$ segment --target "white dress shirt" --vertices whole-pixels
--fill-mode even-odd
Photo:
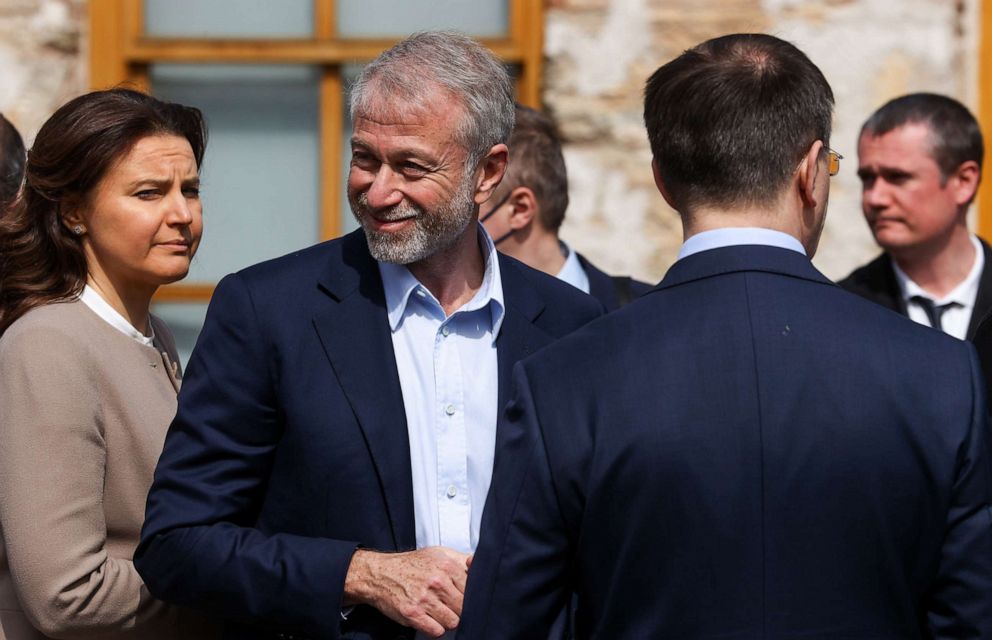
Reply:
[[[409,434],[417,548],[440,545],[466,553],[473,552],[478,544],[481,516],[491,480],[498,412],[498,376],[496,340],[504,314],[503,292],[495,246],[480,225],[479,240],[485,262],[485,272],[481,288],[469,302],[447,317],[438,300],[402,265],[378,263],[384,286],[387,311]]]
[[[928,316],[920,304],[911,299],[917,295],[932,300],[935,306],[940,306],[953,303],[957,304],[946,309],[941,317],[941,325],[944,332],[962,340],[966,338],[978,291],[980,280],[984,267],[984,250],[976,236],[971,235],[971,240],[975,250],[975,259],[969,274],[954,289],[940,299],[936,299],[909,278],[903,270],[892,260],[893,269],[910,319],[926,326],[931,326]]]
[[[680,250],[678,256],[679,260],[699,252],[728,246],[745,245],[760,245],[777,247],[792,250],[806,255],[805,249],[795,237],[780,231],[765,228],[751,227],[726,227],[697,233],[686,240]]]
[[[153,346],[154,338],[154,331],[150,322],[149,331],[151,335],[146,336],[134,327],[100,295],[98,291],[86,284],[79,299],[103,320],[119,331],[146,346]]]
[[[563,254],[566,258],[565,262],[556,277],[561,280],[577,288],[587,294],[590,292],[590,285],[588,276],[583,268],[576,252],[572,251],[565,242],[559,242]]]

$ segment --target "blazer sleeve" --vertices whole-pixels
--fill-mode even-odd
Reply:
[[[273,365],[249,290],[239,275],[225,277],[215,290],[201,334],[184,378],[177,415],[170,428],[146,504],[146,518],[134,562],[153,594],[167,601],[199,609],[215,615],[333,638],[339,637],[344,582],[357,542],[260,531],[255,526],[283,428],[274,383]]]
[[[992,457],[987,408],[982,376],[974,351],[969,344],[973,404],[970,427],[966,440],[959,446],[957,471],[953,489],[937,576],[926,604],[930,629],[935,639],[992,638]]]
[[[498,639],[502,640],[547,638],[570,593],[567,578],[572,550],[569,529],[563,517],[526,371],[518,362],[513,375],[513,396],[505,411],[503,425],[506,436],[503,447],[497,451],[492,482],[484,513],[479,545],[470,568],[462,617],[458,635],[459,640]]]
[[[26,616],[44,635],[55,638],[83,638],[131,629],[143,623],[170,614],[169,607],[151,597],[130,560],[110,556],[105,548],[107,535],[103,499],[107,444],[99,424],[99,380],[94,379],[78,337],[68,336],[56,329],[41,326],[9,333],[0,345],[0,474],[0,525],[13,584]]]

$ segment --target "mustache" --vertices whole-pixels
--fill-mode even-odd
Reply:
[[[374,212],[372,208],[368,203],[367,193],[362,193],[352,200],[352,206],[355,212],[363,216],[374,216],[378,220],[386,222],[396,221],[414,217],[420,217],[424,212],[418,207],[409,203],[402,202],[386,209],[381,209]]]

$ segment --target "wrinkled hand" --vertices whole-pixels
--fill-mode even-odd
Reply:
[[[467,574],[467,555],[442,547],[428,547],[414,551],[401,553],[385,553],[363,550],[356,551],[345,580],[345,604],[369,604],[393,620],[434,637],[438,637],[457,627],[461,613]]]

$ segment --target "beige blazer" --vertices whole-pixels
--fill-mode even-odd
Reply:
[[[131,562],[142,524],[146,497],[169,423],[174,416],[180,375],[172,336],[162,321],[152,318],[156,345],[148,348],[110,326],[83,303],[76,301],[35,308],[14,323],[0,338],[0,640],[32,640],[75,637],[97,638],[186,639],[217,637],[199,616],[152,599]]]

